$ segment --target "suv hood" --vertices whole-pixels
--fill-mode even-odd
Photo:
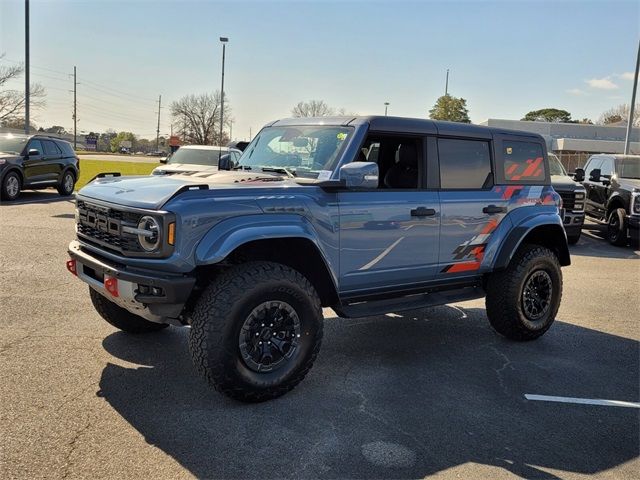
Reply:
[[[211,165],[197,165],[191,164],[178,163],[174,164],[166,164],[155,168],[153,172],[156,175],[164,173],[168,174],[183,173],[192,173],[201,172],[212,173],[218,171],[218,167]]]
[[[582,185],[578,182],[574,181],[572,178],[567,175],[551,175],[551,183],[553,187],[556,191],[573,191],[577,189],[583,189]]]
[[[297,184],[277,174],[257,173],[242,171],[217,171],[214,174],[196,177],[182,174],[166,175],[107,177],[99,178],[89,183],[78,192],[81,196],[119,205],[156,210],[160,209],[163,205],[181,189],[201,185],[207,185],[209,189],[224,189],[262,187],[267,186],[271,188],[276,187],[297,186]]]

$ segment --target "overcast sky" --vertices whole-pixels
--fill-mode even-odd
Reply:
[[[224,91],[233,108],[233,137],[241,140],[270,120],[290,116],[291,108],[300,100],[321,99],[334,107],[361,114],[383,114],[385,101],[390,102],[389,115],[425,117],[437,98],[444,93],[445,71],[450,68],[449,94],[466,98],[473,123],[490,118],[519,119],[530,110],[553,106],[570,111],[574,118],[591,117],[594,121],[607,108],[629,101],[640,32],[640,1],[562,2],[340,2],[204,2],[31,0],[31,52],[32,78],[47,88],[47,108],[35,114],[38,126],[72,126],[72,81],[68,74],[78,67],[78,126],[81,131],[130,130],[144,137],[155,137],[157,98],[162,93],[161,134],[169,133],[171,121],[168,104],[183,95],[220,89],[221,55],[220,35],[228,37]],[[4,64],[24,60],[24,0],[0,0],[0,52],[6,52]]]

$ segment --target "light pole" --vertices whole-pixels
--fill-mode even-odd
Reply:
[[[384,102],[385,108],[385,116],[387,116],[388,110],[388,106],[391,104],[388,102]]]
[[[639,41],[635,72],[629,114],[625,141],[624,150],[625,155],[629,154],[633,124],[637,88],[639,72],[640,68],[640,43]]]
[[[228,37],[220,37],[219,39],[222,44],[223,48],[222,55],[222,74],[221,97],[220,120],[220,137],[219,142],[222,143],[223,130],[224,110],[224,78],[225,56],[225,48],[228,41]]]

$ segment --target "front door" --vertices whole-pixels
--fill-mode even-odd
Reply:
[[[40,140],[36,139],[30,140],[27,148],[23,165],[24,167],[25,183],[24,181],[25,186],[32,185],[36,185],[41,182],[46,181],[47,176],[45,158],[43,146]],[[29,150],[34,150],[34,149],[38,151],[38,155],[28,155]]]
[[[376,289],[412,289],[433,278],[437,266],[440,220],[440,209],[438,191],[426,189],[426,165],[425,142],[423,137],[414,137],[370,134],[360,154],[359,161],[375,161],[379,167],[379,188],[366,191],[347,191],[339,193],[340,265],[340,290],[342,295],[349,296],[374,293]]]

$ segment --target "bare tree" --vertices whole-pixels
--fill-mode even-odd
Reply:
[[[600,117],[597,123],[605,125],[615,123],[622,122],[626,123],[628,120],[630,106],[626,104],[622,104],[605,111]],[[640,104],[636,104],[634,115],[633,126],[637,127],[640,126]]]
[[[8,122],[24,116],[25,97],[23,90],[19,90],[8,88],[6,84],[12,80],[18,79],[24,71],[24,67],[21,65],[8,66],[0,65],[0,123],[4,125]],[[46,95],[44,87],[39,84],[32,84],[30,88],[30,105],[32,109],[36,109],[44,107],[45,103],[44,99]],[[0,60],[5,56],[2,53]]]
[[[221,97],[219,91],[212,94],[193,94],[187,95],[172,103],[170,107],[174,122],[178,127],[184,140],[188,143],[207,145],[215,144],[222,145],[228,141],[228,135],[223,131],[223,138],[220,138],[219,126],[220,114],[220,101]],[[229,102],[225,97],[224,112],[224,123],[227,128],[231,121]]]
[[[291,110],[291,114],[295,117],[314,117],[329,116],[334,114],[334,109],[328,106],[324,101],[320,100],[312,100],[305,102],[300,102]]]

